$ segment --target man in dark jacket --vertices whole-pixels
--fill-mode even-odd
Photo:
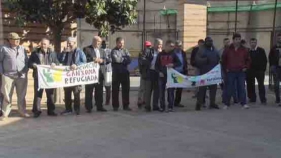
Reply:
[[[49,46],[50,42],[48,39],[44,38],[41,41],[41,47],[32,52],[28,62],[29,68],[33,69],[34,87],[34,92],[33,107],[32,111],[34,114],[35,119],[41,115],[41,101],[43,93],[43,89],[38,90],[38,82],[37,65],[51,65],[51,67],[55,67],[54,66],[59,64],[59,62],[57,58],[57,54],[50,49]],[[56,89],[45,89],[46,94],[47,98],[47,114],[50,116],[57,116],[56,112],[55,114],[54,91]]]
[[[175,71],[176,70],[181,73],[181,74],[186,75],[188,74],[186,53],[182,50],[182,42],[180,41],[176,41],[175,46],[174,52],[177,56],[181,63],[182,63],[181,66],[175,67]],[[184,105],[180,104],[181,100],[182,92],[183,88],[176,88],[174,105],[176,107],[184,107]]]
[[[202,75],[208,72],[218,65],[220,60],[219,53],[214,47],[213,45],[213,41],[210,37],[206,37],[204,46],[200,47],[196,55],[195,60],[197,64],[199,71],[200,75]],[[201,107],[203,103],[207,88],[208,86],[210,93],[210,105],[209,107],[213,109],[219,109],[218,105],[216,103],[216,98],[217,84],[213,85],[199,87],[199,93],[197,99],[196,110],[201,110]]]
[[[252,38],[250,41],[250,51],[251,63],[250,67],[247,71],[247,77],[246,79],[247,83],[247,87],[248,97],[251,103],[252,102],[256,102],[255,83],[255,79],[257,79],[259,91],[259,94],[260,100],[262,104],[266,104],[265,89],[264,83],[266,67],[267,67],[267,59],[265,50],[262,48],[257,46],[257,40],[256,38]]]
[[[143,61],[143,57],[146,56],[144,55],[149,53],[154,50],[151,47],[151,42],[149,41],[145,41],[145,47],[143,51],[139,54],[138,62],[140,75],[141,76],[140,79],[140,85],[138,93],[138,101],[137,103],[139,108],[141,108],[144,103],[145,105],[145,85],[146,71],[145,73],[146,69],[146,65],[144,65]]]
[[[130,83],[130,75],[127,66],[131,63],[131,59],[129,51],[126,49],[124,49],[124,39],[120,37],[119,36],[116,40],[116,47],[112,50],[111,55],[113,72],[112,75],[112,101],[113,109],[114,111],[118,111],[119,107],[119,95],[120,83],[122,87],[122,94],[123,110],[128,111],[132,111],[129,107],[130,101],[129,103]]]
[[[273,76],[274,83],[274,87],[276,99],[276,103],[280,105],[278,106],[281,106],[280,101],[280,89],[279,91],[280,86],[281,68],[281,58],[280,60],[281,54],[281,34],[278,34],[277,37],[277,44],[272,47],[269,54],[269,59],[270,71],[272,72]]]
[[[249,67],[251,62],[248,48],[245,48],[245,47],[241,45],[241,36],[238,32],[233,35],[233,44],[231,44],[228,48],[224,50],[222,58],[222,64],[224,69],[225,69],[227,77],[227,93],[226,106],[224,106],[224,109],[227,109],[230,105],[230,99],[234,89],[235,83],[236,82],[237,84],[239,101],[243,107],[244,109],[248,109],[249,107],[246,103],[246,92],[245,87],[246,71]]]
[[[100,48],[101,43],[102,41],[100,37],[98,36],[96,36],[93,38],[92,45],[85,47],[83,50],[86,56],[87,62],[94,62],[99,64],[100,65],[99,72],[99,82],[97,83],[85,85],[85,107],[88,113],[90,113],[92,112],[93,104],[93,89],[95,89],[95,99],[96,107],[98,112],[106,112],[107,110],[103,108],[103,89],[104,75],[102,69],[104,69],[105,65],[109,63],[111,61],[110,60],[106,55],[106,54],[103,49]]]
[[[197,51],[198,53],[199,47],[200,47],[204,45],[204,41],[205,40],[201,39],[199,40],[198,41],[198,45],[193,48],[191,54],[190,59],[190,63],[193,68],[194,68],[194,73],[195,71],[194,75],[196,75],[194,76],[199,75],[199,71],[196,65],[195,58]],[[194,94],[193,98],[196,98],[198,94],[198,90],[200,90],[196,87],[194,90]]]
[[[169,110],[166,112],[172,112],[174,107],[174,88],[169,88],[167,89],[168,95],[168,109],[166,109],[165,102],[165,92],[167,80],[167,68],[175,68],[181,66],[181,63],[179,59],[175,53],[174,52],[174,45],[173,41],[169,40],[165,42],[165,50],[158,54],[155,65],[155,69],[159,72],[159,81],[160,101],[160,107],[161,107],[160,111],[162,112],[166,110]]]
[[[157,38],[156,38],[154,42],[154,46],[151,50],[146,52],[142,58],[143,69],[142,76],[145,80],[145,109],[148,113],[149,112],[151,111],[151,101],[152,91],[153,91],[152,111],[157,111],[159,110],[158,101],[159,103],[159,85],[158,81],[159,79],[159,75],[157,71],[155,70],[155,66],[156,60],[158,55],[162,50],[163,41],[161,39]]]
[[[67,45],[68,47],[66,51],[65,55],[63,59],[63,65],[68,66],[70,66],[71,71],[72,70],[76,70],[78,66],[86,63],[86,57],[84,53],[81,49],[77,48],[77,43],[75,38],[71,37],[70,36],[67,40]],[[66,110],[61,113],[63,115],[67,115],[72,114],[72,92],[74,95],[74,110],[77,116],[78,115],[80,114],[80,93],[82,89],[82,87],[80,86],[72,86],[70,87],[65,87],[64,90],[65,109]]]

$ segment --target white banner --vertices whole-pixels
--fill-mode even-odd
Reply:
[[[84,85],[89,84],[98,83],[99,73],[99,64],[97,64],[93,62],[85,64],[84,64],[77,66],[77,70],[70,70],[70,66],[56,66],[55,68],[51,68],[51,66],[47,65],[39,65],[37,66],[38,74],[39,89],[46,89],[63,87],[67,87],[79,85]]]
[[[219,63],[217,66],[207,73],[203,75],[197,76],[185,76],[173,69],[167,69],[167,88],[188,88],[204,86],[209,85],[218,84],[222,82],[221,71],[221,67]]]

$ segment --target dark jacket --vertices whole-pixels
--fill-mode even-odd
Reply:
[[[279,65],[279,59],[281,55],[281,45],[277,45],[273,46],[270,50],[269,55],[268,59],[269,57],[269,63],[270,67],[273,66],[277,67],[278,66],[280,67],[281,65]]]
[[[183,74],[187,75],[188,73],[188,66],[186,52],[185,53],[182,49],[181,52],[183,60],[183,64],[182,62],[183,68]]]
[[[247,70],[250,66],[251,60],[250,58],[249,49],[242,46],[239,47],[238,50],[235,50],[235,48],[233,44],[224,50],[222,57],[222,65],[225,70],[232,71],[241,71],[246,68]]]
[[[251,64],[249,69],[251,70],[260,71],[266,71],[267,64],[267,60],[266,53],[264,49],[260,47],[256,47],[258,48],[255,50],[250,50]]]
[[[197,47],[194,47],[191,53],[190,62],[190,64],[194,67],[196,67],[195,57],[197,52],[198,52],[199,48],[199,46],[195,46]]]
[[[104,69],[105,69],[106,65],[110,63],[111,61],[111,59],[109,58],[103,48],[102,50],[101,47],[99,50],[100,54],[100,58],[103,59],[103,63],[100,64],[99,74],[102,74],[102,75],[99,75],[99,77],[103,77],[103,76],[105,74],[102,73],[105,72],[101,70]],[[85,47],[83,50],[86,56],[87,62],[93,62],[97,57],[96,53],[92,45]]]
[[[155,70],[162,73],[166,76],[167,74],[167,67],[166,65],[170,64],[174,64],[174,68],[180,66],[182,64],[175,53],[173,51],[168,53],[164,52],[166,51],[164,49],[162,52],[158,54],[155,65]]]
[[[128,50],[126,49],[120,49],[116,47],[117,48],[112,49],[111,54],[112,63],[112,67],[113,73],[127,73],[129,72],[127,68],[127,67],[131,62],[130,54]]]
[[[197,66],[200,72],[200,75],[204,74],[208,72],[214,68],[215,66],[219,64],[220,58],[219,53],[214,47],[208,48],[204,47],[206,46],[201,46],[203,47],[200,47],[197,53],[196,52],[195,61]]]
[[[31,53],[28,63],[28,67],[31,69],[33,69],[33,77],[35,78],[39,77],[36,75],[38,75],[37,73],[37,69],[33,67],[33,64],[41,65],[40,59],[39,58],[38,53],[40,53],[41,49],[42,48],[39,48],[37,49]],[[47,60],[47,64],[52,65],[50,64],[55,63],[57,66],[59,63],[59,62],[57,58],[57,54],[49,49],[48,49],[47,53],[45,55],[45,59]]]
[[[74,64],[78,66],[78,65],[85,64],[87,62],[86,57],[83,51],[78,48],[77,47],[74,51],[74,53],[72,57],[73,61],[74,59],[73,64]],[[64,57],[62,59],[63,62],[62,63],[63,65],[67,65],[69,52],[65,52]],[[71,66],[70,64],[69,66]]]
[[[140,52],[139,59],[139,68],[141,75],[142,79],[147,79],[149,76],[149,72],[151,65],[151,61],[152,63],[154,53],[155,53],[153,48],[146,48],[141,54]]]

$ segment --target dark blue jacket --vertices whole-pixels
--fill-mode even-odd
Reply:
[[[74,60],[73,64],[78,65],[76,66],[83,64],[85,64],[87,62],[86,57],[84,53],[81,49],[77,48],[74,50],[74,54],[73,58]],[[66,52],[64,55],[63,59],[62,59],[63,61],[63,65],[67,65],[69,52]],[[70,64],[69,66],[71,66]]]
[[[219,53],[214,47],[208,48],[205,47],[207,46],[201,46],[196,54],[195,59],[196,65],[198,68],[200,72],[200,75],[204,74],[208,72],[214,68],[218,63],[219,65],[220,58]]]

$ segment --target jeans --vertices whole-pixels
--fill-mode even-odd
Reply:
[[[235,72],[228,72],[227,75],[227,88],[226,86],[227,92],[227,96],[225,105],[230,106],[230,100],[233,93],[233,89],[234,91],[235,87],[237,87],[238,93],[239,103],[240,101],[241,105],[245,105],[246,103],[246,94],[245,85],[246,73],[242,71],[239,71]],[[237,84],[237,86],[235,86],[235,81]]]
[[[160,77],[159,80],[159,84],[160,100],[160,105],[161,109],[165,110],[166,109],[165,100],[165,92],[167,80],[167,79],[166,75],[165,77]],[[167,89],[168,95],[168,107],[169,109],[173,109],[174,107],[174,92],[175,88],[169,88]]]

